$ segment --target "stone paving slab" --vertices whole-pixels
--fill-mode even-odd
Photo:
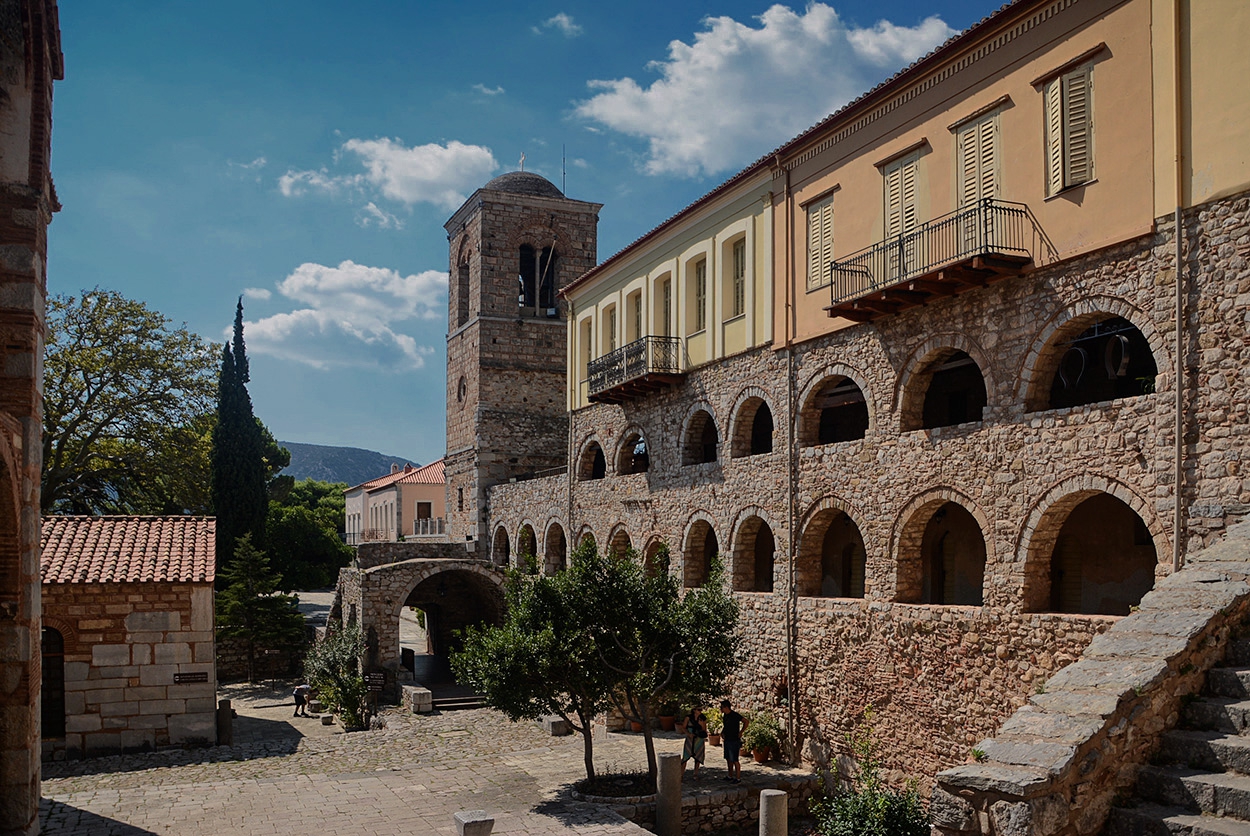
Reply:
[[[583,775],[581,736],[552,738],[536,723],[513,723],[489,708],[423,716],[388,709],[385,729],[347,735],[314,719],[293,718],[287,686],[272,691],[266,688],[234,689],[229,694],[241,716],[236,729],[237,747],[174,751],[44,764],[42,836],[200,836],[300,834],[455,834],[453,815],[457,810],[484,809],[496,817],[494,833],[512,836],[560,836],[574,833],[592,836],[638,836],[647,832],[603,806],[576,802],[568,795],[568,786]],[[646,769],[641,735],[609,734],[595,740],[595,763],[602,772]],[[714,792],[725,770],[717,750],[710,750],[705,780],[690,791]],[[657,732],[657,752],[681,751],[680,736]],[[765,778],[774,768],[744,762],[744,778]],[[260,724],[244,737],[237,732],[247,724]]]

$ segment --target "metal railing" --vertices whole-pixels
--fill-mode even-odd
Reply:
[[[628,344],[590,362],[588,368],[588,383],[589,395],[593,396],[640,377],[650,374],[681,374],[681,338],[675,337],[647,336]]]
[[[849,256],[829,262],[831,302],[835,306],[936,271],[943,267],[979,256],[1011,256],[1027,258],[1039,264],[1055,260],[1054,249],[1027,205],[986,198],[972,205],[927,222],[907,233],[887,239]]]
[[[418,518],[413,520],[412,532],[412,536],[440,536],[446,534],[446,529],[445,518]]]

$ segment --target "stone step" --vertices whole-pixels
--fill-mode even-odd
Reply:
[[[1250,738],[1214,731],[1171,730],[1162,734],[1159,748],[1155,759],[1157,763],[1183,766],[1220,772],[1233,771],[1250,775]]]
[[[1112,807],[1102,836],[1250,836],[1250,822],[1237,819],[1192,814],[1176,807],[1167,807],[1151,804],[1142,804],[1135,807]]]
[[[1225,656],[1226,663],[1230,666],[1237,666],[1250,665],[1250,639],[1233,639],[1229,641]]]
[[[1250,728],[1250,700],[1243,700],[1231,697],[1207,697],[1193,701],[1182,708],[1181,722],[1186,729],[1215,730],[1240,734]]]
[[[485,704],[482,696],[462,696],[460,697],[433,698],[432,703],[432,710],[437,711],[462,710],[480,708]]]
[[[1250,667],[1244,666],[1230,667],[1213,668],[1208,671],[1207,682],[1207,692],[1211,695],[1244,699],[1250,696]]]
[[[1145,801],[1182,808],[1191,813],[1203,813],[1216,816],[1227,816],[1250,820],[1250,777],[1234,772],[1216,773],[1183,767],[1144,766],[1139,770],[1135,796]]]

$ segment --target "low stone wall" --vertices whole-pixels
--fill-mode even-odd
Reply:
[[[1232,630],[1244,623],[1250,608],[1250,523],[1230,528],[1226,540],[1192,556],[1184,569],[1162,580],[1142,600],[1140,607],[1090,644],[1078,661],[1058,673],[1004,724],[998,735],[977,745],[985,760],[940,772],[930,803],[935,835],[982,834],[986,836],[1068,836],[1100,832],[1115,797],[1132,789],[1137,771],[1157,747],[1161,734],[1176,724],[1184,696],[1200,691],[1207,671],[1222,659]]]
[[[405,541],[407,542],[373,542],[363,543],[358,546],[355,564],[359,569],[366,569],[413,559],[425,558],[442,559],[464,559],[466,555],[465,544],[456,542]]]
[[[783,790],[789,794],[788,804],[791,815],[805,813],[809,799],[819,791],[821,782],[819,776],[797,772],[770,779],[767,786],[738,785],[710,791],[697,790],[690,794],[682,793],[682,833],[691,834],[745,828],[752,822],[758,821],[761,790],[767,788]],[[580,797],[585,800],[609,804],[616,813],[640,826],[653,830],[655,826],[655,795],[613,799],[594,797]]]

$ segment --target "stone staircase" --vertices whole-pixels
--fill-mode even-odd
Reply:
[[[1178,727],[1163,733],[1158,751],[1151,764],[1140,767],[1133,799],[1111,810],[1103,836],[1250,836],[1250,639],[1233,639],[1228,644],[1223,666],[1210,669],[1203,694],[1183,706]]]

